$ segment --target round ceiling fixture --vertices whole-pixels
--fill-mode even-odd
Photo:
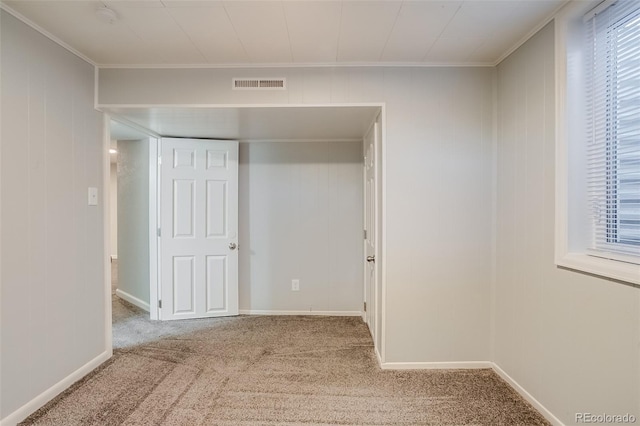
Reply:
[[[96,10],[96,15],[99,20],[106,23],[113,24],[117,20],[117,16],[115,12],[111,9],[105,6],[102,6]]]

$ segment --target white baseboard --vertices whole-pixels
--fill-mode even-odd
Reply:
[[[383,363],[382,358],[380,352],[379,352],[377,347],[374,346],[374,351],[377,358],[378,363],[381,368],[382,368]]]
[[[130,303],[141,308],[142,309],[148,312],[150,311],[150,307],[149,303],[146,302],[119,289],[116,290],[116,295]]]
[[[554,426],[565,426],[565,424],[554,415],[494,362],[486,361],[454,362],[382,362],[380,355],[376,348],[375,352],[381,368],[389,370],[424,369],[480,369],[491,368],[540,413]]]
[[[492,363],[492,369],[512,387],[528,402],[548,420],[553,426],[565,426],[565,424],[556,417],[545,407],[502,369],[495,363]]]
[[[0,421],[0,426],[13,426],[22,421],[34,412],[43,406],[74,383],[82,378],[111,357],[112,352],[110,347],[109,350],[105,351],[48,389],[43,392],[27,403]]]
[[[489,361],[462,361],[460,362],[385,362],[381,363],[381,368],[384,369],[394,370],[425,369],[489,369],[493,367],[493,363]]]
[[[239,314],[244,315],[267,315],[271,316],[288,315],[300,315],[304,316],[308,315],[315,316],[347,316],[360,317],[363,313],[359,311],[289,311],[267,310],[239,310]]]

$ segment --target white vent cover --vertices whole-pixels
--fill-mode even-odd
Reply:
[[[235,90],[286,90],[286,78],[233,78],[233,84],[232,88]]]

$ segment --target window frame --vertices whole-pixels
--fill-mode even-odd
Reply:
[[[609,5],[594,0],[583,2],[571,2],[558,12],[554,20],[555,29],[556,101],[556,155],[555,220],[555,264],[560,267],[579,271],[640,286],[640,270],[639,257],[591,251],[589,238],[591,227],[588,218],[584,213],[588,207],[587,190],[587,162],[579,157],[585,157],[586,142],[584,137],[585,105],[583,56],[585,51],[583,30],[585,14],[597,7],[605,8]]]
[[[635,156],[640,155],[640,146],[635,147],[635,143],[626,147],[626,137],[637,125],[636,121],[628,123],[631,127],[627,129],[625,116],[634,110],[633,105],[627,106],[629,85],[640,76],[640,70],[630,73],[630,65],[635,62],[640,54],[633,44],[623,41],[630,36],[635,40],[640,36],[640,4],[623,0],[607,0],[585,16],[585,45],[586,55],[584,72],[587,76],[586,93],[588,106],[585,126],[588,130],[587,145],[589,164],[590,195],[594,237],[593,242],[594,255],[610,253],[632,263],[640,263],[640,233],[631,222],[635,222],[636,197],[627,191],[628,187],[635,190],[636,180],[626,178],[629,172],[637,173],[634,168],[627,165],[629,159],[633,164]],[[638,94],[630,94],[634,100]],[[633,63],[622,62],[628,59]],[[594,62],[600,57],[599,64]],[[633,201],[628,206],[626,201]],[[614,10],[610,8],[619,4]],[[612,15],[606,16],[610,11]]]

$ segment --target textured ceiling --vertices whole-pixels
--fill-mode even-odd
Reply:
[[[172,1],[165,0],[129,1],[42,1],[22,0],[1,2],[9,9],[52,35],[98,65],[171,65],[194,66],[202,65],[231,66],[318,64],[494,64],[563,4],[567,0],[427,1]],[[98,20],[95,10],[105,5],[116,12],[118,19],[112,24]]]

